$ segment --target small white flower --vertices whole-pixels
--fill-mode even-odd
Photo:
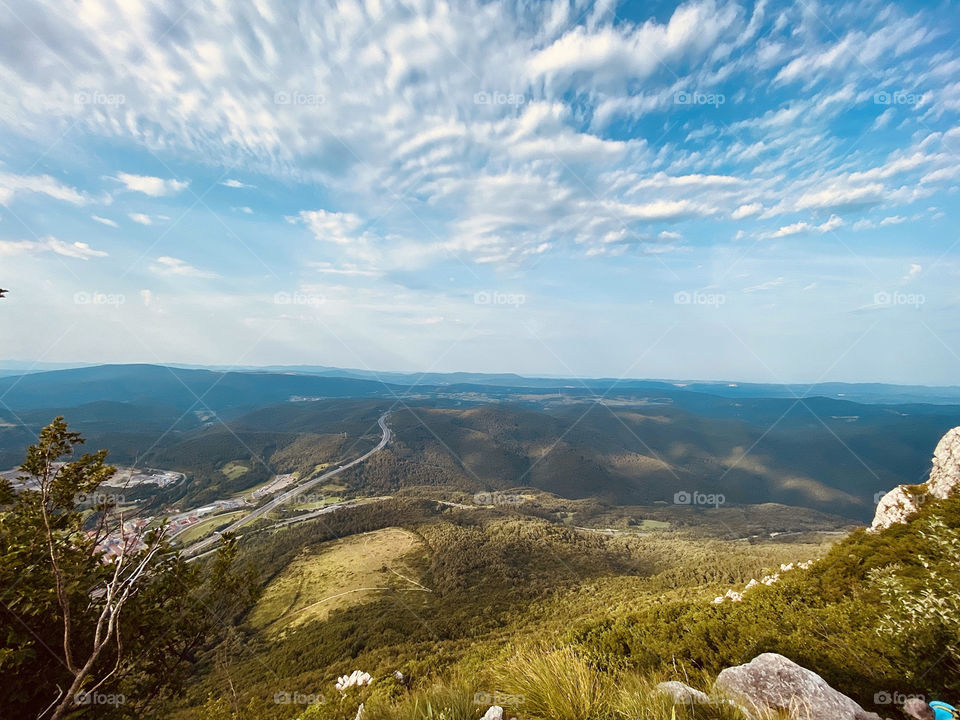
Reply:
[[[369,685],[372,681],[371,675],[365,672],[356,670],[348,676],[346,675],[339,677],[336,683],[336,689],[342,693],[351,687],[361,687],[365,685]]]

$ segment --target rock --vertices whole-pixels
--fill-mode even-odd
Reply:
[[[916,720],[935,720],[935,714],[932,708],[923,700],[919,698],[909,698],[903,705],[903,711],[907,716]]]
[[[723,670],[714,683],[713,696],[732,702],[750,717],[760,720],[774,716],[779,711],[792,720],[826,719],[833,720],[880,720],[879,716],[865,711],[855,701],[832,688],[825,680],[815,673],[778,654],[764,652],[749,663]]]
[[[921,503],[921,497],[925,494],[925,490],[919,494],[901,485],[888,492],[879,502],[870,530],[875,531],[888,528],[892,525],[903,523],[918,510]]]
[[[486,712],[482,717],[481,720],[503,720],[504,711],[501,706],[493,705]]]
[[[960,484],[960,426],[947,432],[938,444],[933,456],[933,466],[927,484],[929,493],[934,497],[941,499],[948,497]]]
[[[710,700],[709,696],[705,693],[678,681],[660,682],[656,687],[656,693],[670,697],[673,703],[682,705],[709,704]]]
[[[946,433],[938,444],[934,452],[931,471],[927,481],[918,485],[901,485],[887,493],[879,502],[870,530],[874,532],[906,521],[929,498],[943,499],[954,493],[960,484],[960,427],[955,427]]]

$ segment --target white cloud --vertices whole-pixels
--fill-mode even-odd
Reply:
[[[84,260],[107,256],[108,252],[92,249],[89,244],[82,242],[67,243],[52,236],[48,236],[35,241],[24,240],[18,241],[0,240],[0,255],[37,254],[50,252],[67,257]]]
[[[810,223],[803,221],[784,226],[765,236],[771,238],[777,238],[786,237],[803,233],[808,232],[814,228]]]
[[[356,242],[360,237],[359,229],[363,224],[362,218],[350,213],[322,210],[302,211],[296,216],[287,217],[287,222],[299,222],[306,225],[318,240],[340,244],[348,244]]]
[[[659,200],[647,203],[621,203],[609,202],[603,203],[614,215],[627,219],[632,219],[645,221],[668,220],[674,220],[697,215],[710,215],[714,210],[686,200]]]
[[[781,227],[775,231],[761,236],[767,238],[781,238],[810,232],[823,233],[842,227],[845,223],[838,215],[831,215],[829,219],[819,225],[812,224],[806,221],[802,221]]]
[[[737,19],[736,9],[730,5],[719,7],[713,1],[689,2],[677,8],[666,25],[652,20],[638,26],[624,25],[618,28],[607,26],[594,29],[578,26],[529,58],[526,67],[531,77],[551,80],[581,73],[588,73],[591,81],[619,85],[647,77],[664,64],[686,56],[701,56]]]
[[[853,187],[849,187],[839,183],[826,188],[806,192],[797,199],[794,205],[796,210],[838,208],[848,206],[866,205],[878,203],[883,199],[884,187],[877,183]]]
[[[803,9],[756,5],[751,12],[728,0],[691,0],[655,18],[628,21],[601,2],[584,19],[572,4],[492,0],[484,4],[437,2],[421,6],[341,0],[336,13],[296,12],[280,1],[262,0],[220,12],[214,4],[194,7],[179,21],[177,42],[164,42],[138,7],[121,3],[111,14],[62,15],[53,0],[35,0],[40,12],[56,19],[57,35],[102,38],[92,59],[72,48],[63,59],[52,54],[50,41],[32,46],[29,61],[2,60],[0,96],[23,97],[25,102],[0,116],[4,129],[51,143],[75,120],[89,137],[139,146],[167,162],[173,150],[231,172],[219,184],[233,189],[254,188],[242,177],[280,179],[291,188],[322,187],[322,205],[354,211],[305,210],[292,216],[328,245],[338,266],[381,274],[392,261],[407,269],[447,260],[508,265],[571,248],[603,254],[667,249],[650,224],[671,221],[689,238],[687,221],[721,214],[739,222],[747,237],[758,235],[752,220],[796,213],[827,216],[881,203],[891,214],[916,198],[918,174],[936,186],[950,182],[957,155],[936,149],[947,137],[936,117],[923,117],[932,131],[924,143],[886,142],[921,107],[888,107],[897,114],[882,136],[884,152],[846,136],[856,119],[837,123],[840,114],[860,103],[872,104],[877,77],[864,78],[856,52],[876,53],[875,67],[892,89],[913,87],[906,79],[921,79],[932,97],[951,97],[955,74],[943,71],[937,84],[922,72],[951,67],[949,56],[925,63],[884,62],[907,46],[926,41],[924,15],[906,17],[893,6],[880,15],[851,6],[820,9],[841,39],[815,31]],[[81,84],[122,92],[127,101],[119,109],[55,104],[48,88]],[[125,189],[160,198],[188,189],[188,181],[123,172],[115,177]],[[757,89],[714,106],[677,106],[676,92],[731,92],[736,87]],[[819,225],[783,222],[783,233],[824,232]],[[870,104],[860,121],[866,131],[881,109]],[[157,216],[135,213],[130,219],[157,223]],[[33,68],[49,69],[41,83]]]
[[[785,280],[782,276],[778,278],[761,283],[760,284],[744,288],[743,293],[749,293],[765,291],[778,287],[784,284]]]
[[[150,265],[149,269],[153,272],[160,275],[175,276],[194,278],[215,278],[219,276],[212,272],[201,270],[178,258],[167,256],[162,256],[157,258],[154,264]]]
[[[884,218],[878,222],[865,218],[860,220],[853,224],[852,229],[858,231],[868,229],[874,229],[880,227],[886,227],[900,224],[907,221],[907,218],[898,215],[896,216],[889,216]]]
[[[101,224],[114,228],[118,228],[119,226],[116,222],[108,218],[103,217],[96,215],[92,215],[91,218],[95,221]]]
[[[763,209],[762,203],[756,202],[754,203],[744,204],[735,209],[731,215],[732,219],[741,219],[755,215]]]
[[[142,213],[131,213],[127,215],[132,221],[139,224],[148,226],[153,224],[153,219],[149,215]]]
[[[119,171],[116,178],[128,191],[141,193],[153,197],[162,197],[176,194],[189,186],[189,181],[182,181],[174,179],[166,179],[157,177],[137,175]]]
[[[904,282],[908,282],[912,280],[918,276],[922,271],[922,265],[914,263],[911,263],[906,274],[903,279]]]
[[[888,108],[878,116],[872,126],[872,129],[876,130],[885,128],[893,121],[895,114],[894,108]]]
[[[84,205],[88,200],[80,191],[66,185],[49,175],[19,175],[7,172],[0,172],[0,204],[8,205],[15,195],[22,193],[39,193],[75,205]]]

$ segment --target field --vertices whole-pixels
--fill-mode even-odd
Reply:
[[[250,624],[258,629],[282,633],[308,622],[325,620],[331,612],[364,603],[373,595],[388,592],[426,592],[416,579],[418,572],[410,558],[424,547],[415,533],[393,527],[337,540],[301,554],[275,579],[268,585],[261,599],[250,615]]]
[[[239,461],[230,461],[221,468],[221,472],[227,479],[232,481],[237,479],[247,473],[250,468]]]

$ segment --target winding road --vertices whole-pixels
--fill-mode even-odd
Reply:
[[[194,555],[206,551],[219,542],[222,533],[234,532],[249,523],[265,515],[293,499],[302,496],[306,491],[340,473],[354,466],[363,462],[386,446],[393,434],[385,422],[391,412],[387,411],[378,420],[378,424],[382,431],[383,435],[377,446],[363,455],[343,465],[339,466],[282,493],[262,506],[255,509],[209,537],[205,538],[186,547],[181,551],[185,555]]]

